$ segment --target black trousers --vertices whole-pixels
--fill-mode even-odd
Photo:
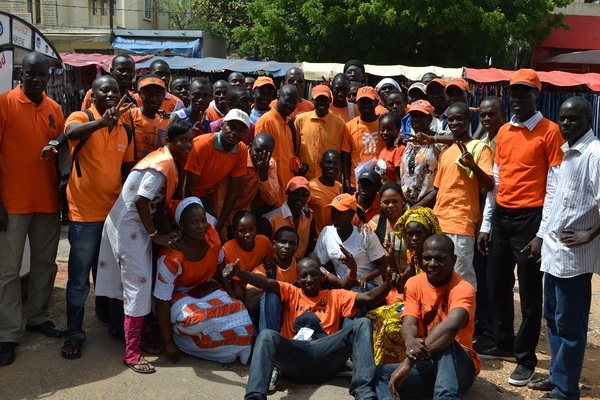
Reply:
[[[542,273],[538,262],[529,258],[529,252],[520,252],[536,236],[542,217],[542,207],[519,209],[508,209],[497,205],[493,216],[492,233],[492,281],[493,325],[495,340],[499,348],[506,351],[513,351],[518,363],[529,368],[534,368],[537,364],[537,358],[535,352],[540,333],[542,312]],[[519,281],[519,291],[522,320],[516,335],[513,328],[514,318],[514,304],[513,291],[515,280],[514,268],[517,264],[517,274]]]

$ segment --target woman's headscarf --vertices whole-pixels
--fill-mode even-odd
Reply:
[[[188,197],[179,202],[179,203],[176,208],[174,216],[177,225],[180,225],[180,222],[181,216],[183,212],[188,206],[193,204],[197,204],[203,207],[203,203],[202,202],[199,198],[195,197]]]
[[[394,89],[401,90],[400,85],[394,80],[390,78],[384,78],[377,84],[375,88],[378,93],[384,85],[389,84],[390,84],[396,88]]]
[[[437,218],[434,214],[431,208],[425,207],[419,207],[407,210],[397,221],[394,227],[394,232],[398,238],[402,239],[404,237],[406,225],[411,222],[417,222],[423,225],[428,231],[430,235],[443,233],[442,231]]]

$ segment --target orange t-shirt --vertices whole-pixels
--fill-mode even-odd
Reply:
[[[293,112],[291,113],[290,118],[292,118],[296,117],[299,113],[308,112],[314,110],[314,104],[306,99],[302,98],[298,103],[297,106]],[[273,100],[270,104],[269,107],[272,109],[270,110],[274,109],[275,105],[277,104],[277,100]],[[261,131],[257,131],[255,132],[259,132]]]
[[[124,162],[134,162],[134,147],[133,142],[129,143],[127,133],[123,126],[122,117],[109,133],[108,128],[102,128],[92,133],[78,153],[78,158],[81,170],[82,176],[78,178],[76,170],[73,166],[67,188],[67,197],[69,205],[69,220],[79,222],[95,222],[104,221],[113,205],[121,192],[122,182],[121,167]],[[80,111],[71,113],[66,122],[65,127],[74,124],[84,124],[90,121],[86,113]],[[69,140],[71,158],[79,140]],[[93,104],[89,110],[93,113],[95,120],[99,120],[101,116]]]
[[[344,121],[335,115],[330,113],[321,118],[317,116],[316,112],[312,111],[298,115],[295,121],[296,130],[301,139],[301,146],[299,154],[300,160],[309,166],[308,172],[304,175],[307,180],[319,177],[321,173],[320,163],[323,153],[328,150],[332,150],[350,152],[350,145],[346,131],[346,127]]]
[[[293,217],[283,217],[282,206],[263,215],[263,217],[269,221],[272,229],[272,235],[274,236],[278,229],[284,226],[288,226],[296,229],[299,237],[298,247],[294,255],[297,259],[306,256],[306,251],[310,244],[309,242],[313,215],[312,211],[309,213],[302,211],[298,222],[298,226],[294,225]]]
[[[171,113],[185,107],[184,106],[184,103],[176,96],[168,92],[166,92],[161,105],[160,109],[168,113]],[[134,96],[138,107],[141,107],[142,103],[141,97],[138,92]]]
[[[157,113],[153,119],[149,118],[142,114],[141,108],[137,107],[131,110],[131,114],[125,113],[123,117],[122,122],[130,125],[133,120],[135,141],[136,159],[138,161],[145,157],[149,153],[162,147],[166,144],[166,130],[170,120],[160,117]]]
[[[217,134],[204,134],[194,138],[192,150],[190,152],[185,165],[185,170],[194,173],[200,177],[195,192],[197,197],[205,196],[208,190],[214,188],[217,183],[228,176],[233,177],[240,177],[246,174],[246,166],[248,154],[248,150],[245,144],[241,142],[237,144],[237,149],[232,152],[226,152],[217,148]]]
[[[312,312],[316,314],[322,322],[323,330],[328,334],[332,334],[338,331],[340,326],[340,317],[351,317],[355,314],[355,310],[354,306],[357,293],[342,289],[326,290],[321,290],[316,297],[309,297],[304,294],[302,290],[288,283],[279,282],[281,300],[283,304],[284,315],[281,333],[284,337],[292,339],[295,334],[293,328],[293,324],[296,318],[305,312]]]
[[[252,271],[260,265],[263,261],[264,257],[269,256],[273,256],[273,252],[271,242],[266,236],[258,234],[255,239],[255,246],[251,252],[247,252],[240,248],[238,241],[235,238],[228,241],[223,245],[225,260],[226,264],[233,263],[238,259],[240,260],[240,269],[246,271]]]
[[[265,113],[257,122],[255,128],[255,133],[268,132],[273,136],[275,142],[275,146],[271,156],[276,160],[278,168],[277,173],[279,184],[279,192],[276,204],[277,207],[281,206],[287,199],[286,192],[287,185],[290,179],[295,176],[294,172],[290,169],[290,163],[295,154],[292,138],[292,133],[290,127],[276,109],[272,108],[269,112]]]
[[[475,299],[475,290],[472,285],[459,276],[456,272],[453,272],[450,282],[442,287],[433,287],[427,279],[427,274],[419,274],[411,278],[406,282],[404,290],[404,310],[402,316],[412,315],[418,319],[418,336],[425,339],[437,324],[445,320],[452,309],[463,308],[469,313],[468,322],[458,333],[456,337],[457,342],[470,353],[477,375],[480,370],[480,359],[472,347],[472,340],[474,329]],[[425,320],[429,321],[428,326],[423,325]]]
[[[440,154],[434,185],[438,190],[435,205],[433,211],[438,218],[442,231],[446,233],[475,237],[476,225],[480,218],[479,190],[480,186],[475,175],[469,177],[468,172],[456,163],[461,156],[462,152],[456,144],[453,144]],[[476,164],[488,175],[492,176],[492,158],[491,151],[488,146],[484,146]]]
[[[400,168],[401,163],[402,159],[402,155],[405,149],[405,145],[400,145],[399,147],[395,147],[389,150],[386,148],[380,151],[379,158],[385,160],[386,164],[386,172],[383,177],[389,182],[396,182],[396,168]]]
[[[547,119],[543,118],[531,132],[526,128],[520,128],[507,123],[501,127],[497,135],[496,153],[494,161],[499,167],[499,183],[496,201],[500,206],[511,209],[542,207],[545,196],[547,175],[549,168],[559,165],[562,161],[563,153],[560,148],[564,142],[557,124]]]
[[[275,266],[276,270],[276,277],[275,279],[279,282],[285,282],[290,284],[294,283],[297,279],[297,263],[295,258],[292,258],[290,265],[287,269],[284,270],[277,265]],[[252,271],[253,272],[267,277],[267,273],[265,269],[263,264],[261,264]]]
[[[41,103],[37,105],[26,97],[20,85],[14,89],[0,95],[0,198],[8,214],[49,213],[59,212],[58,177],[55,162],[45,161],[40,158],[41,150],[47,145],[50,140],[56,139],[64,129],[64,118],[62,110],[58,104],[44,94]]]
[[[326,226],[331,225],[331,213],[330,208],[326,208],[325,206],[331,203],[332,200],[342,192],[342,184],[336,181],[332,187],[324,185],[318,178],[316,178],[309,181],[310,195],[308,205],[313,211],[316,233],[320,234],[321,230]]]
[[[347,133],[349,136],[351,148],[351,184],[356,185],[356,179],[354,175],[354,171],[359,162],[365,162],[377,157],[385,147],[385,143],[379,138],[379,121],[367,122],[362,121],[359,116],[347,123]]]
[[[344,107],[339,108],[331,104],[329,108],[330,112],[338,116],[343,119],[346,123],[360,115],[358,107],[355,103],[348,103],[348,105]]]

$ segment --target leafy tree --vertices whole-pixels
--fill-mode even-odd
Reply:
[[[490,65],[516,67],[526,61],[523,57],[535,42],[548,36],[552,27],[563,27],[563,14],[551,14],[555,7],[564,7],[573,0],[319,0],[254,0],[247,4],[248,23],[241,23],[232,30],[242,53],[258,55],[262,58],[286,61],[344,61],[351,58],[359,58],[375,64],[387,64],[398,63],[418,65],[434,64],[448,66],[485,66]]]

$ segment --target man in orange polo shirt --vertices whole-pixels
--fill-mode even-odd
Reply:
[[[350,82],[347,76],[342,73],[338,73],[332,79],[330,87],[332,94],[333,101],[330,107],[330,111],[341,118],[346,122],[348,122],[359,115],[358,106],[354,103],[349,103],[347,99],[350,89]]]
[[[231,109],[225,117],[221,131],[213,134],[200,135],[194,139],[193,147],[187,159],[185,167],[186,174],[183,189],[185,197],[196,196],[202,199],[206,213],[214,216],[217,220],[215,227],[220,234],[232,210],[239,192],[242,180],[247,171],[248,148],[241,140],[246,133],[249,125],[249,118],[246,113],[238,109]],[[229,179],[229,189],[223,201],[223,205],[218,215],[213,208],[212,190],[223,179]]]
[[[154,75],[159,77],[164,82],[165,88],[165,92],[159,109],[169,114],[182,108],[185,108],[183,102],[176,96],[166,91],[169,86],[171,78],[171,69],[167,62],[163,60],[154,60],[149,67],[149,75]],[[139,93],[135,95],[138,107],[142,105],[142,99]]]
[[[118,83],[120,92],[127,96],[125,102],[128,103],[138,104],[134,92],[130,90],[135,74],[135,62],[130,55],[123,54],[115,56],[112,60],[110,74]],[[87,92],[81,106],[81,110],[89,109],[93,103],[92,96],[92,89],[90,88]]]
[[[275,206],[281,206],[286,200],[286,187],[291,178],[295,176],[292,163],[296,153],[300,146],[300,137],[292,131],[287,119],[297,106],[297,90],[295,86],[291,85],[286,85],[280,90],[280,95],[274,107],[257,121],[255,128],[255,132],[266,132],[271,134],[275,141],[275,146],[272,155],[278,166],[279,192],[278,199]]]
[[[297,91],[297,105],[293,112],[289,115],[292,118],[296,117],[299,113],[311,111],[314,109],[314,105],[309,101],[303,98],[304,91],[306,86],[306,82],[304,78],[304,73],[300,68],[296,67],[292,67],[286,71],[284,82],[285,85],[292,85],[296,87]],[[277,101],[275,100],[271,102],[270,107],[273,108]]]
[[[135,142],[135,161],[139,161],[151,152],[165,145],[165,135],[169,119],[158,113],[165,95],[166,89],[165,83],[156,75],[149,74],[140,79],[139,84],[139,93],[142,102],[141,106],[134,108],[126,114],[124,122],[133,126]]]
[[[535,351],[540,335],[542,311],[542,274],[540,266],[541,239],[535,237],[541,222],[546,190],[554,193],[554,185],[563,153],[559,147],[564,143],[558,125],[544,118],[536,108],[542,85],[536,72],[530,69],[520,69],[510,76],[510,95],[509,104],[514,114],[510,121],[498,130],[493,170],[496,189],[488,193],[478,240],[480,249],[487,249],[491,231],[492,235],[492,277],[493,321],[495,344],[487,349],[478,349],[480,355],[489,358],[504,358],[514,355],[518,364],[508,381],[511,385],[522,386],[527,385],[534,374],[537,361]],[[515,279],[514,272],[515,262],[517,266],[521,309],[523,317],[516,337],[514,331],[514,308],[513,291]]]
[[[332,99],[332,95],[328,86],[324,85],[316,85],[312,91],[313,104],[315,105],[315,110],[298,115],[295,120],[295,125],[296,131],[301,138],[301,145],[299,155],[300,160],[309,167],[305,175],[306,179],[310,180],[321,175],[321,171],[319,165],[323,153],[327,150],[335,150],[340,153],[346,153],[346,161],[349,157],[350,149],[350,144],[346,132],[346,126],[343,120],[337,116],[329,112],[329,108]]]
[[[40,152],[47,143],[54,140],[64,129],[64,117],[59,105],[45,95],[45,91],[49,76],[49,62],[41,53],[33,52],[26,55],[22,60],[23,83],[14,89],[0,96],[0,366],[10,365],[15,359],[15,349],[23,334],[22,328],[23,314],[20,273],[26,239],[29,237],[31,259],[26,321],[26,330],[52,337],[60,337],[63,333],[49,319],[48,306],[57,270],[55,262],[60,232],[58,181],[55,164],[41,159]]]
[[[274,82],[270,77],[261,76],[257,78],[253,86],[253,90],[251,91],[254,105],[249,115],[252,123],[256,124],[259,118],[271,109],[270,105],[274,97],[276,89]]]
[[[375,171],[371,170],[362,174],[359,179],[358,189],[355,195],[358,207],[364,215],[364,221],[356,214],[352,222],[356,225],[369,222],[374,216],[380,214],[380,201],[379,190],[382,186],[381,175]]]
[[[67,188],[67,197],[69,204],[69,237],[70,250],[68,262],[68,279],[66,293],[67,315],[67,328],[64,333],[65,341],[62,351],[63,357],[69,359],[79,358],[81,354],[81,345],[86,341],[86,334],[82,327],[85,303],[90,289],[89,275],[91,270],[95,281],[99,249],[105,219],[121,191],[122,184],[134,164],[134,145],[123,125],[122,115],[132,104],[120,109],[120,93],[117,81],[107,75],[95,80],[92,87],[93,104],[89,110],[93,116],[93,120],[84,112],[74,112],[67,118],[65,132],[68,138],[72,157],[77,151]],[[110,332],[114,337],[122,333],[122,327],[112,327]]]
[[[341,157],[338,151],[332,150],[328,150],[323,153],[320,164],[322,175],[309,181],[310,198],[307,204],[313,212],[315,223],[316,234],[318,235],[325,226],[331,225],[331,213],[327,205],[337,196],[341,194],[341,183],[336,180],[341,170]]]
[[[346,124],[351,146],[350,162],[347,161],[348,156],[342,156],[342,164],[343,170],[347,165],[351,165],[351,169],[347,171],[341,171],[344,175],[344,191],[348,192],[352,191],[356,181],[355,170],[360,163],[364,163],[378,157],[379,153],[385,148],[385,143],[379,137],[379,128],[378,115],[375,110],[377,105],[377,92],[373,87],[365,86],[358,89],[357,100],[360,115]]]

